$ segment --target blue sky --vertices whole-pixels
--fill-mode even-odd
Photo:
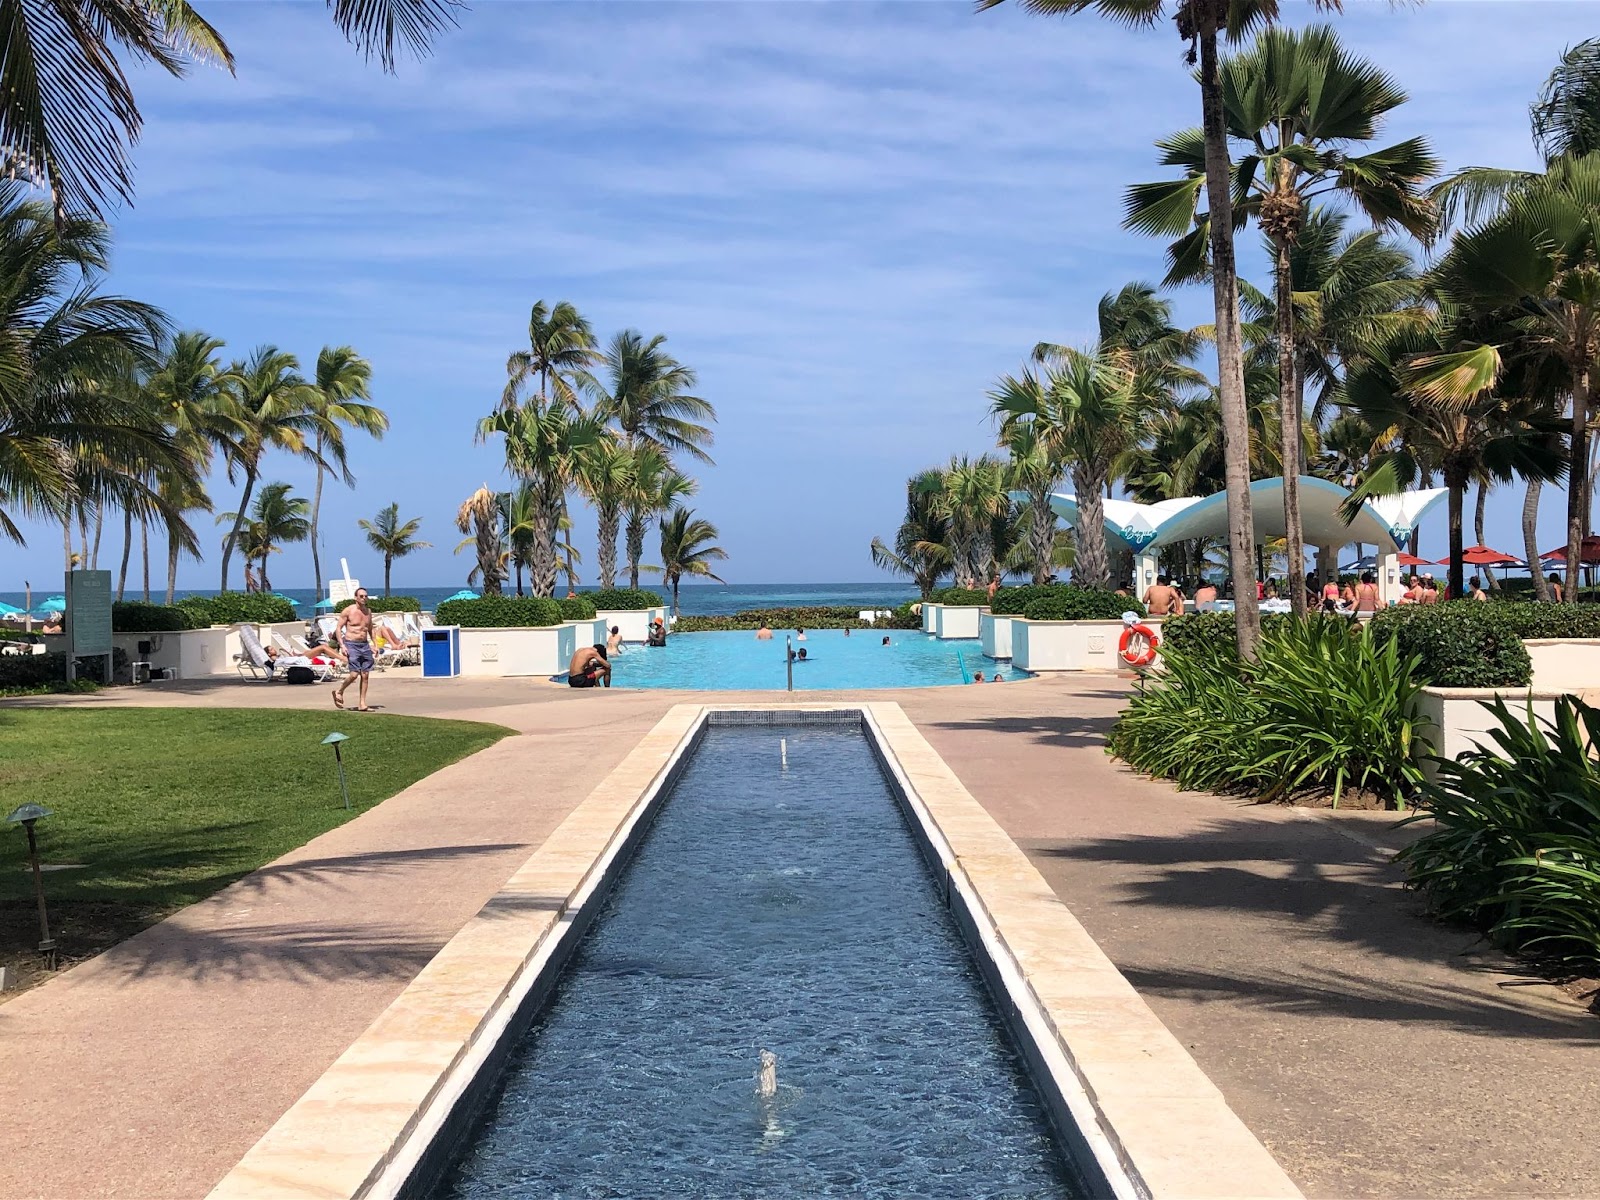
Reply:
[[[479,3],[428,59],[386,77],[342,43],[320,4],[212,3],[200,5],[236,50],[238,77],[201,69],[186,80],[139,79],[147,132],[137,151],[137,205],[118,213],[113,287],[228,341],[231,354],[271,341],[312,362],[323,343],[352,343],[374,363],[376,397],[394,421],[385,441],[354,444],[355,492],[332,487],[325,498],[325,543],[367,580],[382,575],[354,523],[395,499],[436,546],[397,567],[397,585],[456,585],[470,564],[452,553],[456,505],[482,482],[502,480],[496,448],[472,444],[472,425],[499,397],[507,353],[523,343],[533,301],[571,299],[604,338],[623,326],[664,334],[722,416],[696,507],[721,528],[731,583],[868,580],[870,537],[893,534],[908,473],[990,443],[984,391],[1038,340],[1087,341],[1098,296],[1132,279],[1160,277],[1161,246],[1118,229],[1121,188],[1154,175],[1152,139],[1197,121],[1198,96],[1170,29],[1136,33],[1088,17],[1051,21],[1004,9],[977,16],[966,3]],[[1526,107],[1563,48],[1595,31],[1594,4],[1439,1],[1415,9],[1357,0],[1337,23],[1348,44],[1389,68],[1413,95],[1390,124],[1394,139],[1424,132],[1448,164],[1534,165]],[[60,570],[60,530],[31,526],[27,549],[0,549],[0,586]],[[1490,543],[1516,550],[1518,498],[1492,497]],[[182,566],[180,586],[215,587],[218,533],[207,526],[208,562]],[[300,546],[273,565],[278,586],[309,586],[309,551]],[[1182,320],[1209,320],[1208,292],[1187,289],[1176,297]],[[278,456],[265,472],[310,491],[310,471]],[[1561,496],[1546,495],[1544,541],[1559,541]],[[580,513],[576,539],[592,571],[592,517]],[[1425,530],[1424,554],[1444,553],[1442,518]],[[236,507],[237,491],[220,478],[212,489],[219,511]]]

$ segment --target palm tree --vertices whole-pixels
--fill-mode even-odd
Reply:
[[[523,573],[531,564],[534,554],[536,496],[531,484],[523,482],[510,491],[499,493],[497,497],[503,530],[501,541],[505,551],[506,559],[513,571],[517,596],[524,595]]]
[[[404,557],[418,550],[432,547],[430,543],[416,537],[420,527],[420,518],[413,518],[401,523],[398,513],[398,503],[394,502],[379,511],[373,521],[361,519],[358,524],[365,533],[368,544],[384,556],[384,596],[390,595],[392,563],[395,559]]]
[[[1215,313],[1214,337],[1218,360],[1218,390],[1225,463],[1231,575],[1236,598],[1235,629],[1240,656],[1252,659],[1260,628],[1252,576],[1254,533],[1249,486],[1249,432],[1238,280],[1231,221],[1208,222],[1210,272]],[[1208,212],[1230,212],[1232,177],[1225,102],[1218,61],[1218,34],[1233,42],[1258,25],[1277,20],[1278,0],[1173,0],[1169,7],[1167,0],[1018,0],[1027,10],[1047,15],[1071,15],[1092,9],[1112,20],[1135,27],[1153,27],[1170,10],[1180,37],[1189,44],[1187,63],[1200,62],[1196,77],[1201,96],[1205,186]],[[1338,9],[1342,0],[1310,0],[1315,8]],[[980,8],[993,8],[1005,0],[978,0]]]
[[[608,589],[615,586],[617,547],[622,511],[635,482],[635,456],[627,445],[609,434],[599,439],[578,457],[576,487],[595,509],[597,518],[597,565],[600,587]]]
[[[1367,496],[1397,493],[1412,487],[1432,472],[1439,472],[1448,491],[1449,587],[1453,596],[1463,596],[1464,499],[1473,480],[1509,481],[1516,475],[1552,480],[1562,473],[1558,422],[1541,399],[1499,394],[1498,373],[1489,357],[1458,351],[1459,337],[1447,316],[1439,316],[1429,331],[1403,333],[1347,379],[1344,406],[1374,432],[1376,451],[1345,507],[1350,512]]]
[[[529,348],[512,352],[507,361],[508,382],[502,397],[502,408],[514,408],[522,403],[522,393],[530,381],[537,381],[536,404],[541,408],[578,405],[572,379],[580,377],[595,360],[595,339],[590,325],[571,303],[563,301],[550,308],[540,299],[531,309],[528,331]]]
[[[369,403],[371,367],[351,346],[325,347],[319,352],[310,399],[310,410],[318,418],[312,450],[316,468],[310,535],[316,596],[322,596],[322,580],[318,539],[324,475],[336,467],[348,486],[354,486],[355,480],[348,467],[342,427],[359,430],[381,439],[390,422],[383,410]]]
[[[535,595],[553,596],[558,571],[556,545],[559,522],[565,509],[566,492],[578,478],[581,456],[603,436],[603,429],[596,415],[553,401],[547,406],[532,405],[500,410],[479,422],[477,437],[480,442],[495,434],[504,435],[507,468],[519,479],[531,485],[534,500],[532,556],[530,562],[530,584]]]
[[[1010,500],[1006,492],[1004,464],[996,457],[956,455],[943,469],[923,476],[919,482],[930,497],[934,510],[948,526],[947,537],[955,583],[958,587],[973,588],[980,584],[979,576],[988,548],[988,541],[995,518],[1009,511]]]
[[[677,505],[660,523],[661,570],[665,581],[671,589],[674,617],[680,613],[679,590],[682,576],[686,574],[724,582],[712,571],[710,563],[727,559],[726,551],[713,544],[720,534],[715,526],[705,520],[695,518],[693,510]]]
[[[1347,54],[1331,27],[1315,26],[1300,30],[1266,28],[1249,49],[1223,61],[1222,82],[1229,137],[1241,148],[1234,173],[1233,224],[1258,220],[1272,250],[1280,407],[1280,433],[1288,575],[1295,580],[1305,576],[1298,486],[1303,410],[1292,257],[1309,213],[1319,198],[1333,196],[1360,209],[1376,225],[1396,225],[1419,237],[1432,231],[1434,211],[1418,189],[1438,166],[1423,138],[1415,138],[1362,155],[1349,155],[1347,147],[1372,139],[1385,116],[1405,101],[1405,93],[1375,65]],[[1205,135],[1190,129],[1160,142],[1164,164],[1183,168],[1181,178],[1129,188],[1125,226],[1150,234],[1171,237],[1169,283],[1203,276],[1210,213],[1199,214],[1200,191],[1205,181]],[[1290,589],[1295,612],[1305,612],[1304,588]]]
[[[715,422],[717,412],[709,402],[688,393],[696,385],[696,373],[665,351],[665,335],[657,335],[647,341],[637,330],[624,330],[614,336],[604,355],[605,384],[588,375],[585,386],[594,393],[596,410],[605,420],[615,420],[630,448],[652,447],[666,457],[681,453],[708,464],[713,461],[705,449],[715,438],[707,422]]]
[[[317,461],[308,438],[327,427],[313,409],[317,399],[314,388],[300,376],[298,358],[269,344],[258,347],[247,362],[235,362],[220,381],[229,399],[229,415],[243,426],[243,432],[222,446],[231,481],[236,467],[244,474],[245,483],[234,529],[224,541],[221,568],[221,591],[228,591],[229,565],[259,476],[262,458],[270,446]]]
[[[234,58],[219,34],[184,0],[95,0],[91,3],[23,0],[0,0],[0,23],[6,30],[7,53],[0,55],[0,167],[6,177],[29,179],[51,190],[57,212],[82,211],[95,214],[109,201],[131,202],[132,188],[128,149],[139,137],[142,121],[129,78],[147,63],[180,77],[192,61],[217,63],[232,72]],[[437,33],[454,23],[455,0],[326,0],[337,27],[367,58],[377,56],[385,71],[393,71],[400,50],[424,53]]]
[[[475,548],[476,562],[468,577],[469,584],[478,579],[485,594],[500,595],[504,578],[504,558],[501,551],[500,523],[501,511],[497,496],[486,484],[465,500],[458,510],[456,523],[460,532],[469,536],[455,548],[456,554],[471,544]]]
[[[1441,377],[1438,387],[1463,403],[1492,387],[1511,358],[1516,371],[1559,375],[1570,409],[1568,440],[1567,570],[1569,580],[1576,580],[1582,541],[1589,528],[1589,424],[1595,412],[1596,370],[1600,361],[1600,151],[1574,159],[1555,159],[1543,177],[1511,193],[1498,214],[1457,236],[1435,271],[1435,286],[1447,301],[1462,308],[1469,317],[1462,343],[1440,353],[1431,368]],[[1569,588],[1568,601],[1576,603],[1576,588]]]
[[[638,589],[645,531],[648,521],[657,515],[669,512],[679,500],[694,495],[699,487],[694,479],[678,471],[655,446],[644,445],[634,449],[632,483],[626,494],[626,550],[630,588]]]
[[[268,556],[280,552],[282,544],[301,542],[308,537],[310,528],[308,500],[291,495],[291,485],[285,482],[273,482],[263,486],[251,513],[223,513],[217,518],[219,523],[232,522],[236,533],[242,529],[246,532],[240,541],[241,551],[246,560],[260,559],[259,581],[262,592],[272,590],[268,574]]]
[[[906,512],[896,532],[892,549],[877,537],[871,543],[871,559],[878,568],[913,581],[922,599],[926,601],[938,585],[939,579],[952,568],[953,558],[948,544],[949,524],[934,500],[936,470],[913,476],[907,483]]]
[[[1007,486],[1027,493],[1029,518],[1028,540],[1035,584],[1047,583],[1053,576],[1053,550],[1057,519],[1049,500],[1059,484],[1064,468],[1058,443],[1043,433],[1032,417],[1023,416],[1002,425],[999,443],[1009,454]],[[1021,378],[1004,375],[990,395],[997,413],[1035,414],[1048,408],[1043,386],[1035,374],[1024,370]]]
[[[159,511],[159,498],[152,485],[154,471],[186,469],[184,452],[137,388],[123,385],[154,366],[166,326],[165,316],[150,306],[100,291],[100,279],[108,264],[110,237],[105,225],[71,216],[58,223],[45,205],[25,199],[19,186],[0,182],[0,536],[21,544],[24,540],[16,518],[25,515],[55,518],[70,524],[73,515],[89,516],[107,505],[142,517]]]

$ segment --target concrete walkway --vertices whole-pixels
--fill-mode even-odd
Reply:
[[[1600,1195],[1600,1158],[1590,1131],[1600,1097],[1600,1022],[1549,987],[1500,972],[1471,937],[1424,920],[1386,862],[1392,817],[1315,815],[1185,794],[1133,777],[1104,756],[1100,740],[1125,688],[1112,678],[1078,677],[992,686],[858,694],[856,698],[897,699],[970,789],[995,815],[1309,1195]],[[0,1193],[9,1196],[200,1196],[223,1174],[672,703],[730,695],[622,691],[579,693],[516,680],[409,681],[380,676],[372,697],[391,711],[500,721],[523,732],[426,780],[235,885],[0,1009]],[[63,702],[299,706],[326,703],[323,690],[195,683],[131,689]],[[782,693],[744,694],[755,702],[783,702]]]

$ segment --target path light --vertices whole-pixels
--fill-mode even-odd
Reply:
[[[345,810],[349,810],[351,806],[342,759],[341,743],[348,740],[348,736],[340,732],[332,732],[322,740],[321,744],[333,746],[338,770],[340,786]]]
[[[34,825],[38,819],[52,815],[52,811],[36,803],[29,803],[18,808],[5,818],[5,823],[9,825],[22,824],[27,836],[31,866],[34,880],[41,938],[38,948],[45,959],[46,970],[54,970],[57,964],[56,945],[49,932],[46,905],[42,883],[42,875]]]

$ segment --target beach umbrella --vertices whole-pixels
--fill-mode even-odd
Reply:
[[[280,599],[298,607],[300,602],[281,593],[272,593],[273,598]]]
[[[1591,565],[1600,564],[1600,536],[1590,535],[1583,539],[1580,548],[1580,562],[1585,565]],[[1566,547],[1562,546],[1540,554],[1541,560],[1549,561],[1554,560],[1564,560],[1566,555]]]
[[[4,602],[0,602],[0,617],[8,617],[22,614],[24,610]]]
[[[475,600],[481,598],[478,594],[466,589],[464,589],[446,598],[448,600]]]
[[[1397,557],[1397,561],[1400,566],[1413,567],[1436,565],[1429,560],[1424,559],[1406,552],[1401,552]]]
[[[334,609],[339,602],[329,597],[318,601],[313,607],[320,610]]]
[[[36,615],[60,612],[64,613],[66,609],[66,602],[64,596],[53,596],[39,603],[32,611]]]
[[[1477,566],[1508,566],[1521,565],[1521,560],[1513,555],[1498,551],[1480,544],[1465,548],[1461,557],[1464,565]],[[1449,566],[1452,561],[1448,558],[1439,560],[1438,565]]]

